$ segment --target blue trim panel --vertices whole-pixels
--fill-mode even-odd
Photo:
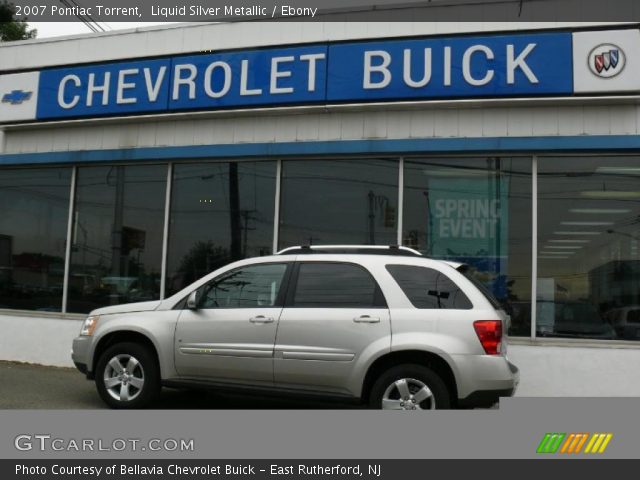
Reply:
[[[320,155],[387,154],[510,152],[524,152],[533,153],[540,152],[621,151],[640,150],[640,135],[609,135],[605,136],[507,137],[465,138],[405,139],[357,140],[305,142],[261,143],[157,147],[16,154],[0,154],[0,165],[53,164],[134,161],[197,159],[205,158],[278,157]]]

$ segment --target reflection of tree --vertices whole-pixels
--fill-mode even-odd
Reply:
[[[223,247],[214,245],[213,241],[200,241],[191,247],[181,260],[176,277],[179,289],[187,285],[200,278],[206,274],[227,264],[230,259],[230,254],[229,250]]]

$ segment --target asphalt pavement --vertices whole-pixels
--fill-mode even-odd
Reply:
[[[94,382],[88,380],[75,369],[44,366],[20,363],[0,361],[0,409],[100,409],[107,408],[97,394]],[[176,390],[164,388],[160,397],[151,407],[159,409],[347,409],[358,408],[358,405],[287,398],[266,397],[253,395],[240,395],[207,391]]]

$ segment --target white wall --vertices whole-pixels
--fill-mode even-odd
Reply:
[[[65,319],[54,317],[33,317],[18,315],[0,315],[0,360],[7,360],[55,366],[73,366],[70,354],[73,340],[80,331],[82,320],[78,319]]]
[[[521,383],[517,392],[517,396],[571,396],[588,397],[611,396],[640,396],[640,348],[594,348],[584,347],[509,345],[509,359],[521,369]]]
[[[509,348],[509,357],[521,370],[521,382],[517,396],[640,396],[640,348],[601,348],[517,345],[511,344]],[[69,352],[73,338],[78,335],[82,321],[78,319],[42,318],[12,315],[0,315],[0,359],[56,366],[73,367]]]
[[[24,153],[170,146],[319,141],[367,139],[510,137],[596,135],[640,135],[640,108],[635,104],[600,105],[561,105],[533,106],[527,105],[437,108],[426,106],[401,110],[384,110],[379,107],[363,107],[361,111],[340,111],[326,112],[304,109],[301,114],[264,112],[248,115],[230,114],[168,120],[118,120],[97,123],[77,122],[62,126],[23,127],[6,131],[5,153]]]

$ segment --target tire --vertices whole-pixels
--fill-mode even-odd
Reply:
[[[404,364],[389,369],[382,373],[373,385],[369,398],[369,407],[375,409],[410,410],[437,409],[449,409],[451,403],[448,388],[440,376],[425,366],[413,364]]]
[[[108,348],[101,356],[97,364],[95,379],[97,390],[103,401],[112,408],[120,409],[124,408],[133,409],[145,407],[158,397],[161,387],[159,369],[155,355],[149,347],[137,343],[126,342],[116,344]]]

